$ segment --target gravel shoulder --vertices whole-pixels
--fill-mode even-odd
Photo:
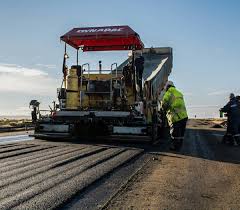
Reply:
[[[178,155],[170,152],[160,152],[156,154],[156,158],[143,168],[125,188],[119,192],[117,196],[111,201],[107,207],[109,209],[240,209],[240,182],[239,178],[240,170],[240,147],[228,147],[219,143],[224,132],[211,130],[203,129],[189,129],[187,132],[183,149]]]

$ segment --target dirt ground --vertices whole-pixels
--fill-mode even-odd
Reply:
[[[4,119],[0,119],[0,126],[3,127],[10,127],[19,126],[23,126],[27,123],[31,123],[32,122],[28,119],[14,119],[2,118]]]
[[[188,128],[205,129],[220,128],[224,128],[222,129],[226,128],[224,127],[226,123],[226,119],[189,119],[188,122]]]
[[[240,147],[232,147],[220,144],[220,141],[224,133],[224,129],[212,129],[212,122],[208,123],[199,120],[195,121],[193,120],[188,123],[189,128],[186,133],[185,140],[182,150],[178,153],[166,152],[161,152],[157,154],[155,160],[151,161],[135,175],[131,181],[114,197],[108,206],[108,209],[201,209],[240,209],[240,181],[239,177],[240,173]]]

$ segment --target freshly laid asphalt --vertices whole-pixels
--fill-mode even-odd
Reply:
[[[116,169],[120,166],[142,153],[143,149],[134,149],[122,147],[88,144],[73,144],[66,142],[50,142],[38,140],[30,141],[16,142],[0,145],[0,209],[53,209],[64,204],[76,194],[86,189],[90,185]],[[13,138],[20,140],[20,137]],[[8,140],[12,137],[7,137]]]

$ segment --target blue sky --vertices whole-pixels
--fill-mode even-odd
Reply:
[[[27,114],[29,100],[35,98],[40,100],[45,108],[56,96],[56,88],[60,83],[62,75],[61,70],[63,51],[63,45],[58,38],[73,27],[114,25],[128,25],[138,32],[146,47],[172,47],[174,52],[174,65],[171,78],[179,89],[183,91],[190,116],[207,117],[218,117],[218,109],[226,103],[230,92],[240,94],[239,80],[240,76],[240,40],[240,11],[240,1],[234,0],[204,0],[200,1],[194,0],[174,0],[164,1],[160,0],[138,1],[129,1],[125,0],[119,1],[99,1],[95,0],[89,1],[60,1],[55,0],[45,1],[10,0],[1,2],[0,9],[0,91],[1,100],[0,107],[0,115]],[[87,61],[94,64],[101,58],[106,68],[111,62],[124,60],[127,53],[106,54],[92,53],[80,56],[80,63]],[[71,58],[75,58],[74,51],[70,51]]]

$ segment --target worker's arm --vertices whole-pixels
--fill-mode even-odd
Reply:
[[[164,95],[162,101],[162,109],[165,111],[169,109],[171,102],[171,97],[172,93],[169,91],[167,91]]]
[[[230,109],[230,103],[227,103],[224,107],[219,110],[223,112],[228,112]]]

